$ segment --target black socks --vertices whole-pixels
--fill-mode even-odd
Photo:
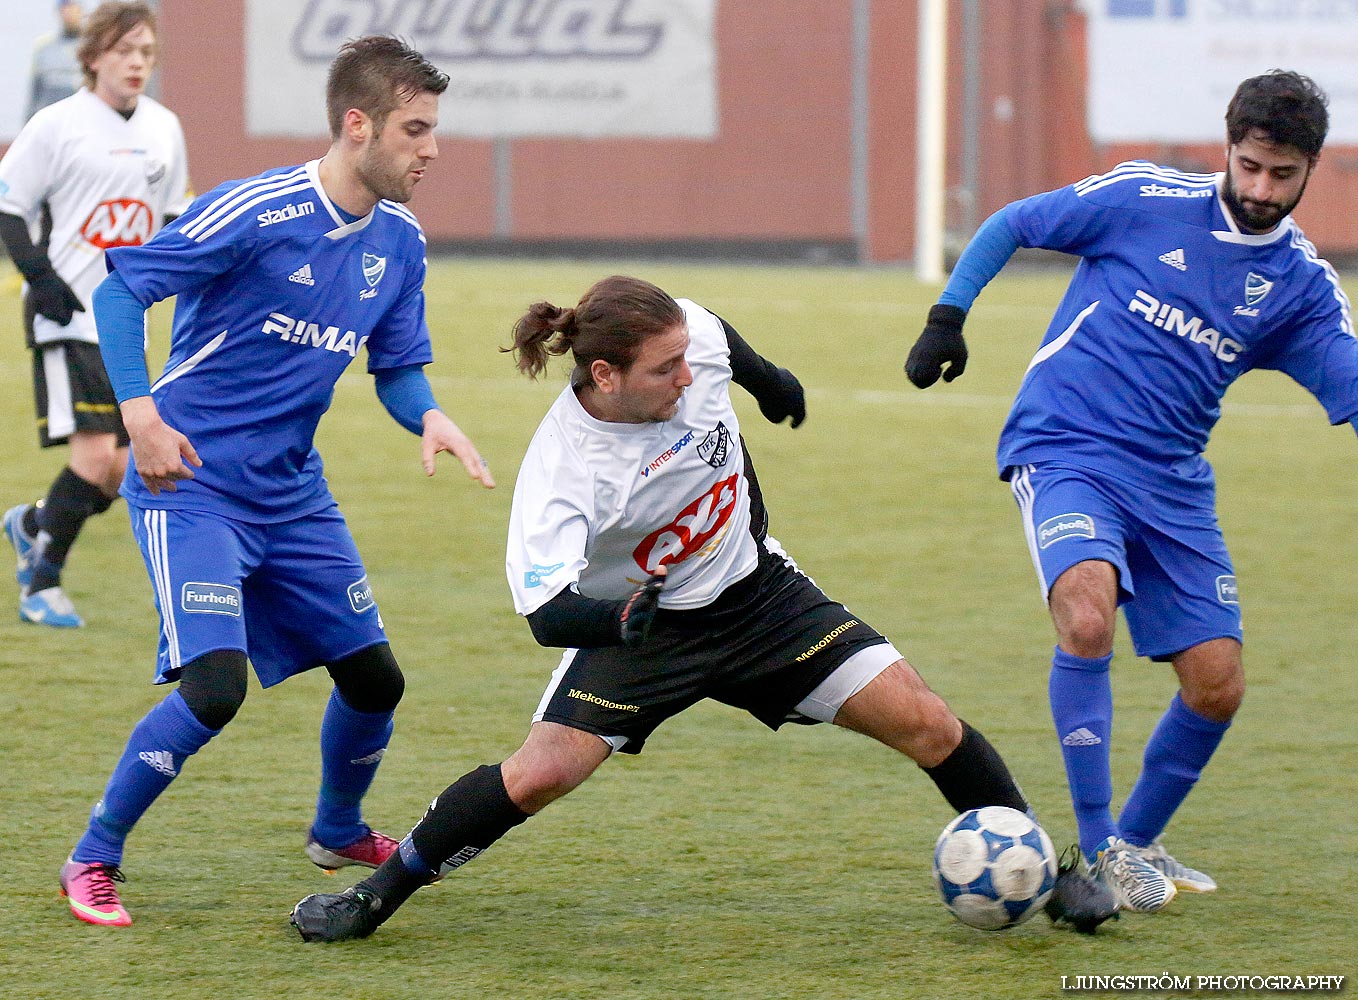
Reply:
[[[1005,806],[1030,814],[1030,807],[999,754],[981,733],[962,720],[963,734],[960,743],[946,759],[932,768],[921,768],[935,783],[949,804],[959,813],[986,806]]]

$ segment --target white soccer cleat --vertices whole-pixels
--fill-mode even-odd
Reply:
[[[1142,859],[1155,868],[1171,881],[1177,889],[1189,892],[1204,893],[1216,891],[1219,886],[1211,876],[1182,864],[1169,854],[1160,841],[1156,840],[1146,847],[1132,848]]]
[[[60,586],[54,586],[32,594],[25,592],[21,597],[19,611],[20,620],[27,622],[58,628],[77,628],[83,626],[84,622],[76,612],[72,603]]]
[[[1091,875],[1110,889],[1122,909],[1137,912],[1154,912],[1160,910],[1173,899],[1177,891],[1175,886],[1166,875],[1140,856],[1138,850],[1119,838],[1108,838],[1099,845],[1095,860],[1091,867]]]

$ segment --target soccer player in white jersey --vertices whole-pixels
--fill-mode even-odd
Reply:
[[[304,853],[321,868],[379,864],[397,845],[364,823],[359,808],[387,746],[404,682],[384,631],[376,600],[350,532],[326,483],[312,439],[339,377],[363,348],[381,400],[395,420],[422,437],[424,471],[432,476],[437,452],[448,451],[486,488],[495,483],[472,443],[437,406],[422,368],[433,359],[424,313],[425,239],[406,202],[438,152],[434,133],[447,76],[396,38],[368,37],[345,44],[331,67],[326,94],[332,146],[322,159],[217,186],[145,246],[109,251],[110,273],[94,298],[104,357],[132,443],[132,461],[122,488],[153,586],[162,625],[155,681],[180,685],[138,723],[61,876],[62,886],[78,919],[114,927],[131,923],[116,891],[125,838],[143,813],[197,752],[233,718],[246,695],[248,662],[266,689],[299,672],[324,665],[335,682],[321,725],[321,788]],[[142,348],[144,311],[151,302],[178,296],[165,373],[150,386]]]
[[[968,355],[960,330],[973,301],[1019,246],[1060,250],[1082,259],[1022,383],[999,442],[998,467],[1017,499],[1026,537],[1057,634],[1048,690],[1084,854],[1125,910],[1158,911],[1179,891],[1212,892],[1216,881],[1167,855],[1160,836],[1210,759],[1243,701],[1240,607],[1236,579],[1215,513],[1214,476],[1202,455],[1228,385],[1252,368],[1283,371],[1318,397],[1332,423],[1358,423],[1358,350],[1350,307],[1334,273],[1291,219],[1317,161],[1328,129],[1327,98],[1308,77],[1277,70],[1243,81],[1227,107],[1225,171],[1198,175],[1139,161],[1009,205],[986,221],[964,252],[905,365],[910,381],[922,388],[961,375]],[[1114,820],[1109,747],[1113,708],[1109,674],[1117,607],[1122,606],[1137,654],[1172,664],[1180,687],[1148,742],[1139,779]]]
[[[1029,809],[999,755],[979,732],[959,720],[882,635],[819,590],[768,534],[765,509],[729,395],[732,380],[753,394],[766,418],[798,426],[805,414],[804,393],[795,376],[758,356],[729,325],[709,311],[636,278],[614,275],[595,284],[572,310],[538,302],[515,326],[519,370],[536,378],[551,355],[573,353],[574,374],[538,428],[521,466],[512,508],[506,566],[514,602],[540,644],[567,648],[545,691],[524,744],[502,764],[473,769],[442,793],[388,862],[344,893],[310,895],[295,906],[291,920],[309,942],[371,935],[415,890],[471,859],[516,826],[586,780],[615,751],[638,754],[657,725],[707,697],[746,711],[772,729],[790,721],[831,723],[870,736],[916,761],[957,811],[990,804]]]
[[[0,163],[0,238],[26,281],[24,319],[32,356],[40,446],[69,445],[69,459],[39,504],[18,504],[4,513],[4,530],[16,553],[20,620],[56,627],[77,627],[83,623],[60,584],[66,558],[86,520],[110,508],[127,464],[127,436],[99,354],[90,297],[106,273],[105,252],[116,247],[141,245],[188,204],[187,154],[179,118],[144,92],[157,58],[156,16],[145,3],[111,2],[100,5],[88,18],[77,49],[86,85],[75,94],[39,111],[22,129]],[[45,220],[50,220],[50,241],[31,239]]]

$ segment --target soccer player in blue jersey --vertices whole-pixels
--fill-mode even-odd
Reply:
[[[920,389],[962,374],[967,358],[962,322],[981,290],[1020,246],[1060,250],[1082,259],[1020,387],[997,448],[1000,476],[1010,483],[1057,635],[1048,691],[1084,855],[1125,910],[1158,911],[1180,891],[1212,892],[1215,881],[1169,856],[1160,836],[1214,753],[1244,698],[1237,582],[1215,513],[1214,478],[1203,452],[1228,385],[1252,368],[1283,371],[1318,397],[1332,423],[1358,423],[1358,348],[1349,304],[1336,276],[1291,218],[1315,166],[1328,129],[1327,98],[1308,77],[1277,70],[1243,81],[1227,108],[1226,170],[1216,174],[1188,173],[1144,162],[1126,162],[1108,173],[1012,203],[987,220],[965,250],[906,363],[907,376]],[[1173,664],[1180,688],[1146,745],[1141,773],[1116,821],[1113,816],[1109,748],[1113,710],[1109,673],[1117,607],[1121,605],[1137,654]]]
[[[322,785],[305,852],[318,867],[378,866],[397,845],[362,822],[360,804],[387,746],[404,681],[389,646],[370,584],[348,528],[327,485],[312,437],[340,376],[363,348],[380,399],[396,421],[421,436],[424,470],[432,476],[437,452],[448,451],[486,488],[495,483],[472,443],[437,406],[422,368],[433,359],[424,313],[425,241],[415,217],[403,206],[437,153],[434,130],[448,77],[395,38],[369,37],[345,44],[330,69],[326,101],[333,144],[321,159],[220,185],[144,246],[109,252],[110,274],[93,297],[101,348],[132,444],[132,462],[122,488],[150,576],[162,623],[156,681],[179,686],[138,723],[60,878],[75,917],[94,924],[124,926],[131,921],[116,892],[125,839],[142,814],[195,754],[233,718],[246,695],[248,658],[264,688],[316,666],[325,666],[335,683],[321,726]],[[162,376],[149,385],[142,345],[145,308],[177,295],[170,353]]]

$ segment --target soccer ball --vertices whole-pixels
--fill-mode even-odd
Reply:
[[[972,927],[987,930],[999,930],[1020,924],[1042,908],[1054,887],[1058,870],[1056,853],[1046,832],[1024,813],[1006,807],[993,806],[970,810],[960,815],[945,827],[935,845],[932,876],[946,906],[958,920]]]

